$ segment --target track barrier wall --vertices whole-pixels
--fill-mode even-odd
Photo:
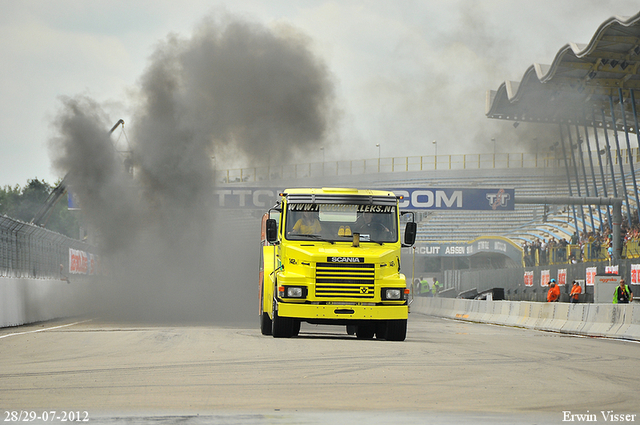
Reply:
[[[640,304],[636,303],[625,304],[567,303],[545,303],[525,301],[499,301],[444,298],[417,297],[411,305],[411,311],[429,315],[473,322],[493,324],[588,336],[618,338],[640,341]]]
[[[97,253],[96,248],[82,241],[76,240],[55,232],[5,216],[0,216],[0,327],[14,326],[72,316],[82,313],[80,309],[87,308],[81,297],[89,281],[107,274],[107,265]]]
[[[87,283],[75,278],[71,284],[64,281],[51,279],[14,278],[0,278],[0,328],[16,326],[67,317],[71,317],[86,313],[87,304],[83,300],[83,293],[88,287]]]

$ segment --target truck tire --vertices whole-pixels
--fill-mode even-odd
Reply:
[[[294,328],[295,320],[291,318],[283,317],[279,317],[276,310],[274,314],[272,322],[272,336],[276,338],[289,338],[293,336],[294,332]]]
[[[374,336],[375,332],[375,328],[374,324],[370,323],[365,323],[367,324],[361,324],[357,326],[356,333],[356,337],[359,339],[372,339]]]
[[[387,321],[381,321],[375,324],[375,335],[376,339],[386,339],[387,329]]]
[[[406,318],[401,320],[391,320],[387,322],[386,340],[391,341],[404,341],[406,337],[407,323]]]
[[[261,316],[260,317],[260,326],[262,335],[272,335],[272,321],[269,316],[266,312],[263,312]]]

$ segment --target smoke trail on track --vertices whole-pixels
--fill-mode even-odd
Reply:
[[[318,152],[334,120],[333,89],[327,67],[311,52],[309,40],[290,28],[276,30],[229,16],[205,18],[189,39],[171,35],[157,46],[136,91],[132,116],[132,174],[125,169],[121,155],[115,150],[106,131],[112,124],[98,103],[87,96],[63,97],[61,110],[54,123],[57,133],[50,144],[54,166],[68,174],[69,186],[80,203],[83,219],[95,233],[98,245],[111,266],[111,282],[93,293],[95,308],[105,315],[125,320],[194,321],[254,320],[259,230],[257,220],[240,221],[241,212],[216,212],[212,206],[214,184],[213,155],[219,163],[240,157],[243,162],[259,165],[296,158],[308,151]],[[255,238],[245,236],[244,226],[252,226]]]

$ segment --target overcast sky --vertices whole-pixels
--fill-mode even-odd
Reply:
[[[333,144],[327,140],[326,160],[377,158],[379,145],[381,157],[434,155],[433,140],[438,140],[438,154],[492,152],[491,138],[499,135],[502,144],[510,144],[519,136],[510,123],[490,120],[485,117],[486,90],[497,89],[504,80],[519,80],[531,63],[551,63],[558,50],[568,42],[588,43],[600,24],[613,15],[630,16],[640,11],[638,0],[540,0],[354,1],[250,0],[216,1],[183,0],[179,1],[59,0],[54,1],[0,0],[0,147],[1,151],[0,186],[21,184],[36,177],[52,183],[61,176],[52,168],[47,141],[56,135],[52,123],[61,107],[60,96],[88,95],[103,106],[113,123],[122,118],[128,125],[135,122],[131,97],[155,47],[171,33],[189,38],[197,24],[206,16],[227,13],[268,26],[290,25],[309,37],[314,53],[326,64],[334,84],[340,119],[335,128]],[[321,161],[321,152],[309,152],[309,161]],[[124,137],[121,132],[114,132],[115,139]]]

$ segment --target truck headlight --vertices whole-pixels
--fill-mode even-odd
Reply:
[[[303,286],[302,287],[298,286],[280,286],[278,289],[278,296],[284,298],[306,298],[307,294],[307,288]]]
[[[397,288],[383,288],[382,293],[382,299],[385,300],[403,300],[403,296],[404,292],[403,289]]]
[[[301,287],[287,287],[286,296],[288,297],[297,298],[301,298],[303,293],[303,291]]]

